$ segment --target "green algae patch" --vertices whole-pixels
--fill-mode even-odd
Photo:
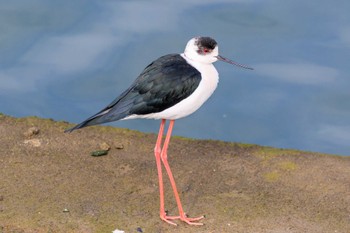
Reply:
[[[175,139],[186,141],[195,141],[195,139],[182,136],[174,135],[170,138]]]
[[[278,164],[278,165],[282,170],[287,171],[293,171],[297,169],[297,164],[291,161],[285,161]]]
[[[300,151],[296,150],[288,149],[282,149],[270,147],[258,147],[253,153],[254,155],[262,158],[266,160],[272,159],[282,155],[295,155],[300,154]]]
[[[269,182],[275,182],[279,180],[280,176],[280,174],[276,171],[272,171],[274,172],[265,173],[264,175],[264,179]]]

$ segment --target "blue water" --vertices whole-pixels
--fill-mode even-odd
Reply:
[[[175,123],[174,134],[189,137],[232,141],[345,155],[350,155],[350,65],[350,1],[296,0],[176,1],[75,1],[15,0],[0,4],[0,112],[18,117],[33,115],[78,123],[98,111],[129,86],[146,65],[160,56],[169,53],[182,52],[188,40],[194,36],[205,35],[215,38],[218,42],[221,55],[241,63],[255,67],[254,71],[241,69],[219,62],[215,64],[220,74],[219,87],[209,101],[196,113]],[[132,120],[114,123],[113,125],[149,132],[158,132],[159,121],[150,120]]]

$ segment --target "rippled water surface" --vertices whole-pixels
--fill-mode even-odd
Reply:
[[[146,65],[160,56],[169,53],[181,53],[189,39],[198,35],[207,35],[217,39],[221,55],[254,67],[254,71],[244,70],[219,62],[215,64],[220,74],[219,87],[209,101],[195,114],[176,122],[173,134],[190,137],[223,140],[350,155],[350,74],[350,2],[317,0],[304,1],[294,0],[279,1],[275,0],[197,1],[51,1],[38,0],[31,1],[9,1],[0,7],[0,112],[18,117],[33,115],[78,123],[96,112],[113,100],[116,96],[129,86]],[[158,132],[159,121],[131,120],[114,123],[117,127],[126,127],[148,132]]]

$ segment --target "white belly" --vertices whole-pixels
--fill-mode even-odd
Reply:
[[[202,78],[197,88],[190,96],[171,107],[161,112],[148,114],[144,115],[132,115],[125,118],[126,119],[144,118],[153,119],[163,119],[174,120],[185,117],[191,114],[200,108],[203,104],[213,93],[217,86],[219,78],[218,73],[213,64],[195,63],[187,59],[182,53],[181,56],[185,58],[187,62],[196,68],[201,74]]]

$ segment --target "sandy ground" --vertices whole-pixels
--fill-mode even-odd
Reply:
[[[70,232],[111,232],[116,229],[134,233],[145,232],[210,233],[208,232],[281,233],[307,232],[312,233],[339,232],[350,233],[350,157],[335,156],[292,150],[284,150],[261,146],[205,140],[194,140],[177,137],[172,138],[169,150],[169,161],[176,179],[185,210],[191,216],[205,215],[204,226],[189,226],[177,220],[178,226],[169,225],[159,219],[158,181],[153,151],[156,135],[109,127],[91,127],[68,134],[62,133],[71,124],[33,117],[17,119],[0,114],[0,233],[22,233],[37,232],[41,233]],[[170,214],[177,214],[176,204],[166,177],[166,208]],[[108,155],[98,157],[90,156],[91,152],[98,150],[106,143],[111,147]]]

